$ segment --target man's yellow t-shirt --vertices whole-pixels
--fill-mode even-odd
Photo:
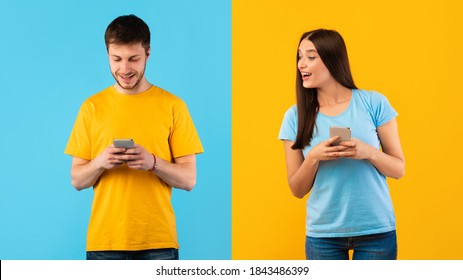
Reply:
[[[93,159],[111,145],[116,138],[132,138],[136,144],[142,145],[146,150],[167,161],[172,162],[174,158],[204,152],[201,143],[185,103],[179,98],[160,88],[153,86],[147,91],[134,95],[119,94],[112,86],[90,97],[82,104],[64,153],[77,157],[89,160]],[[132,170],[124,164],[111,170],[105,170],[93,187],[94,195],[92,210],[87,237],[87,251],[118,250],[140,250],[164,248],[178,248],[175,218],[171,202],[172,188],[153,173],[145,170]]]

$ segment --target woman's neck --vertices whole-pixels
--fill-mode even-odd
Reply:
[[[340,104],[350,101],[350,100],[352,96],[352,89],[347,88],[338,83],[331,86],[317,89],[317,96],[320,107],[324,106],[328,106]]]

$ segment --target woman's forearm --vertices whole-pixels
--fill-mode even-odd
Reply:
[[[319,162],[315,160],[310,157],[306,157],[300,166],[294,174],[288,178],[288,183],[290,187],[291,191],[293,195],[299,198],[303,198],[307,193],[309,193],[313,185],[314,180],[318,169]]]
[[[387,177],[390,177],[395,179],[399,179],[405,175],[405,163],[404,159],[390,155],[389,155],[379,150],[374,149],[369,160],[376,168],[380,173]]]

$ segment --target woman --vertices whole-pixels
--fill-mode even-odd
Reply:
[[[395,227],[395,216],[387,184],[386,177],[398,179],[405,174],[405,163],[399,137],[396,119],[397,114],[384,96],[376,92],[357,89],[352,78],[345,44],[340,34],[334,30],[317,29],[303,34],[299,43],[296,82],[297,103],[286,112],[278,138],[284,141],[288,181],[291,191],[296,197],[301,198],[311,192],[307,202],[306,241],[306,259],[349,259],[348,250],[354,250],[353,259],[397,259],[397,245]],[[340,136],[329,137],[330,126],[339,126],[350,127],[352,138],[337,145],[332,145]]]

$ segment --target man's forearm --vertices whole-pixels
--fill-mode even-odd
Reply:
[[[101,167],[97,167],[93,161],[89,161],[86,163],[73,163],[71,171],[72,184],[76,190],[81,190],[93,186],[104,171],[105,169]]]
[[[156,158],[156,169],[152,172],[154,172],[164,181],[170,186],[188,191],[192,190],[196,183],[196,168],[195,155],[191,155],[184,158],[189,158],[189,160],[185,161],[181,159],[176,159],[176,163],[171,163],[164,160],[160,158]],[[193,158],[193,161],[190,159]]]

